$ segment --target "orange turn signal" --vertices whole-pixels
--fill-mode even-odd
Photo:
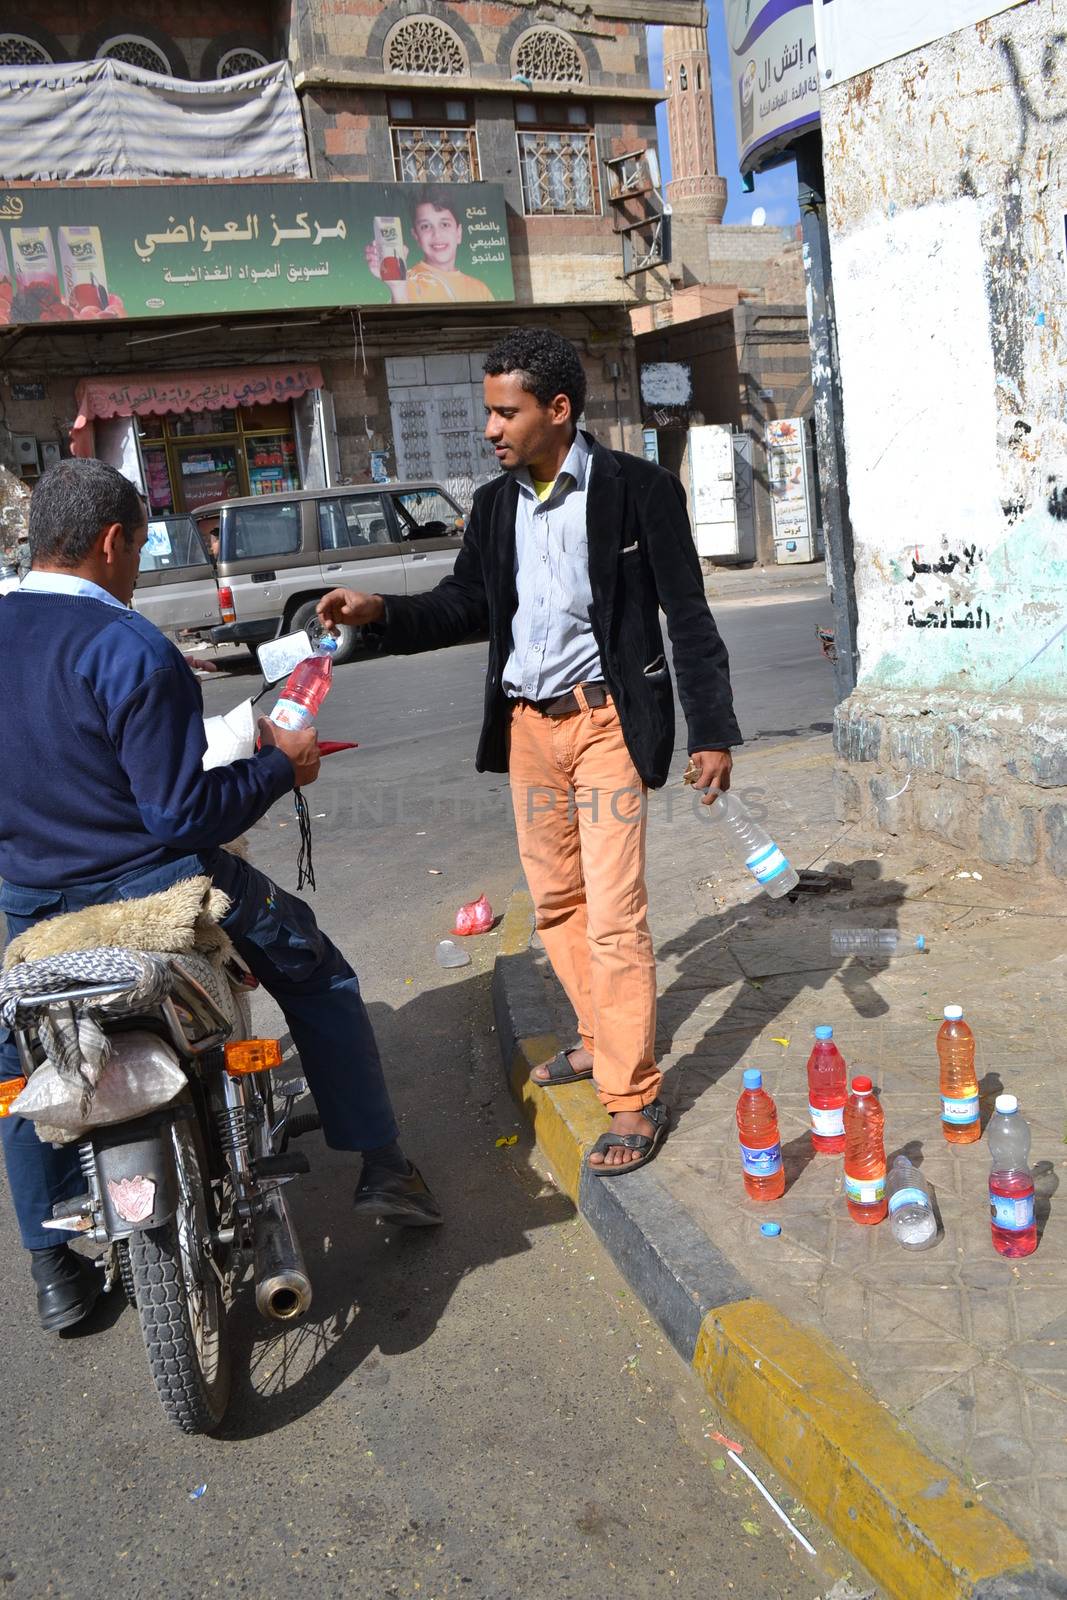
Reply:
[[[226,1070],[232,1077],[266,1071],[281,1065],[283,1057],[279,1042],[274,1039],[247,1039],[229,1042],[225,1048]]]
[[[0,1081],[0,1117],[5,1117],[9,1115],[13,1103],[26,1086],[27,1079],[23,1076]]]

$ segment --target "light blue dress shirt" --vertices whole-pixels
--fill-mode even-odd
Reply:
[[[587,533],[587,492],[590,467],[590,448],[582,433],[578,432],[547,499],[539,501],[531,476],[525,467],[517,472],[516,545],[517,607],[512,626],[512,649],[503,671],[503,689],[512,698],[542,700],[566,693],[580,683],[603,680],[603,670],[590,619],[592,594],[589,575]]]
[[[20,583],[18,592],[33,592],[71,595],[88,597],[121,609],[130,609],[125,604],[110,593],[90,580],[68,573],[31,570]]]

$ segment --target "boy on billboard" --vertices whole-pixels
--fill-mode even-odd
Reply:
[[[375,217],[375,240],[366,246],[365,255],[370,272],[387,286],[393,303],[403,304],[493,301],[494,295],[486,283],[456,268],[456,258],[463,239],[463,227],[446,186],[422,189],[413,212],[412,233],[423,258],[408,270],[407,263],[409,252],[398,217]]]

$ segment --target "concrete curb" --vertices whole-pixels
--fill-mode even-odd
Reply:
[[[493,975],[494,1011],[505,1073],[558,1180],[683,1359],[693,1366],[716,1405],[749,1438],[842,1543],[896,1600],[1046,1600],[1067,1596],[1067,1583],[1050,1570],[1037,1568],[1023,1542],[944,1466],[925,1454],[913,1437],[864,1389],[833,1347],[794,1323],[757,1295],[656,1178],[654,1165],[619,1181],[599,1179],[586,1170],[583,1157],[609,1122],[590,1083],[545,1090],[531,1085],[529,1071],[558,1051],[542,980],[531,957],[532,904],[526,891],[515,891],[503,920]]]

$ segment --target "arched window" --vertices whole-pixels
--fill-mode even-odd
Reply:
[[[530,30],[519,39],[513,55],[513,72],[534,81],[578,83],[585,82],[586,75],[584,59],[571,38],[560,30],[552,27],[540,26]]]
[[[688,76],[686,67],[684,64],[679,67],[679,86],[682,91],[688,91]]]
[[[144,37],[130,34],[122,34],[104,41],[96,52],[97,57],[116,60],[152,73],[172,75],[172,65],[160,47]]]
[[[384,62],[388,71],[402,74],[441,77],[463,76],[468,70],[466,55],[455,33],[445,24],[430,16],[418,16],[403,20],[395,26],[387,38],[384,53]]]
[[[16,33],[0,33],[0,65],[7,66],[49,64],[52,60],[51,55],[35,40],[27,36]]]
[[[698,91],[702,91],[703,87],[702,78],[702,67],[699,62],[696,67],[696,87]]]
[[[216,76],[220,79],[228,78],[260,69],[268,65],[266,58],[256,50],[240,47],[227,50],[221,57],[216,68]]]

